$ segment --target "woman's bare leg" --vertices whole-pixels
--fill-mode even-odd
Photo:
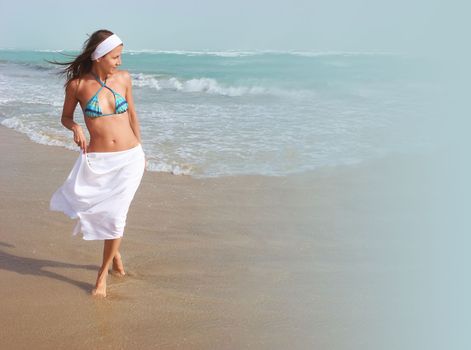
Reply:
[[[108,273],[109,266],[117,252],[119,251],[119,247],[121,242],[121,238],[116,239],[110,239],[104,240],[103,259],[102,265],[98,273],[98,275],[95,288],[92,291],[92,295],[106,297],[106,280]]]
[[[121,255],[119,251],[117,251],[117,252],[113,259],[112,274],[115,276],[121,277],[125,276],[125,272],[123,264]]]

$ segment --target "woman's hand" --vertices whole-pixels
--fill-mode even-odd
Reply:
[[[82,129],[80,125],[78,125],[73,127],[74,138],[74,142],[82,149],[84,153],[86,153],[87,143],[87,141]]]

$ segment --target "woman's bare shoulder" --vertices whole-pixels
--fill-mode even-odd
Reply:
[[[74,86],[72,87],[78,88],[82,86],[83,84],[93,80],[93,78],[90,73],[86,73],[86,74],[80,76],[72,79],[69,81],[69,85]]]
[[[76,97],[80,98],[80,96],[86,83],[89,79],[88,79],[87,75],[86,75],[74,78],[69,81],[66,87],[66,92],[71,93]]]
[[[67,82],[65,89],[66,89],[66,93],[76,96],[77,93],[80,85],[80,78],[74,78]]]
[[[78,85],[79,81],[79,78],[75,78],[70,80],[69,80],[66,85],[65,88],[68,89],[76,89]]]
[[[130,73],[126,70],[116,70],[113,74],[113,81],[120,86],[121,86],[127,89],[131,82],[131,78]]]
[[[118,79],[126,83],[127,81],[128,83],[131,79],[131,77],[130,73],[126,70],[118,70],[115,74]]]

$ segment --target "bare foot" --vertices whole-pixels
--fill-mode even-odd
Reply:
[[[95,287],[92,291],[91,294],[94,296],[102,297],[106,297],[106,280],[108,272],[106,271],[102,271],[100,268],[97,279]]]
[[[120,277],[125,276],[126,272],[125,274],[124,267],[122,261],[121,256],[119,252],[118,251],[113,259],[113,261],[112,274]]]

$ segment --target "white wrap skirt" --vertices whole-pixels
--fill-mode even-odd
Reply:
[[[140,143],[133,148],[124,151],[110,152],[95,152],[85,153],[81,152],[65,182],[52,196],[50,203],[50,210],[63,212],[72,219],[78,219],[72,232],[72,236],[81,232],[84,240],[96,240],[115,239],[123,236],[128,210],[141,181],[145,168],[145,155]]]

